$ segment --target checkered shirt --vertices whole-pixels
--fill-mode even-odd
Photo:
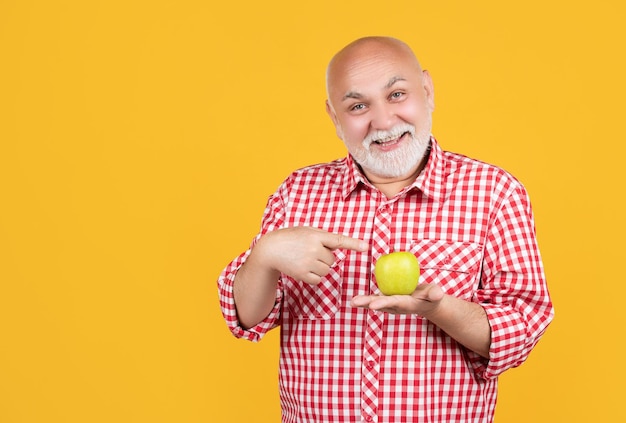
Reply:
[[[259,324],[245,331],[238,322],[233,296],[233,278],[251,251],[245,251],[225,268],[218,280],[220,303],[227,325],[235,336],[258,342],[271,328],[281,326],[279,385],[283,423],[416,422],[492,422],[497,394],[497,376],[509,368],[518,366],[525,360],[554,317],[536,239],[532,210],[525,188],[512,176],[499,168],[442,149],[433,137],[428,162],[414,183],[389,200],[369,183],[349,156],[330,163],[311,166],[292,173],[268,201],[260,231],[250,248],[266,233],[283,227],[310,226],[368,241],[371,247],[367,253],[339,249],[334,252],[337,261],[320,285],[307,285],[284,275],[280,276],[274,310]],[[488,360],[467,349],[425,318],[413,315],[394,315],[349,306],[354,295],[379,293],[372,270],[379,256],[394,251],[411,251],[421,263],[421,283],[437,283],[448,294],[479,304],[485,309],[492,333]]]

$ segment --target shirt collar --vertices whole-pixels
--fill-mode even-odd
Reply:
[[[346,169],[343,176],[342,191],[342,197],[345,199],[356,189],[359,184],[371,185],[367,179],[362,173],[359,166],[356,163],[351,155],[348,155],[346,159],[345,158]]]
[[[442,201],[445,197],[445,187],[446,163],[443,151],[435,138],[431,136],[430,152],[428,160],[424,168],[411,186],[420,190],[428,197],[436,201]]]
[[[413,183],[403,191],[403,195],[413,189],[417,189],[421,191],[428,197],[436,201],[442,201],[445,197],[445,163],[443,151],[434,137],[431,137],[428,160],[424,168]],[[342,191],[342,195],[345,200],[360,184],[372,187],[372,186],[350,154],[345,160],[346,166],[346,170],[343,176]]]

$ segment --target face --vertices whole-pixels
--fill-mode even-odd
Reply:
[[[388,180],[408,177],[415,173],[428,147],[431,130],[431,115],[434,105],[432,83],[427,72],[421,70],[417,61],[409,49],[394,45],[366,44],[343,55],[339,54],[329,66],[327,111],[333,121],[338,135],[344,142],[349,152],[369,179]]]

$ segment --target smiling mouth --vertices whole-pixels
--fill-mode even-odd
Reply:
[[[375,144],[382,146],[390,146],[395,144],[399,142],[406,135],[410,133],[407,131],[403,133],[398,137],[390,139],[386,139],[378,140],[374,141]]]

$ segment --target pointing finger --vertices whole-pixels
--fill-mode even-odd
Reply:
[[[333,250],[337,249],[342,248],[363,252],[367,251],[370,248],[367,242],[356,238],[352,238],[341,234],[328,233],[322,240],[323,245],[328,248]]]

